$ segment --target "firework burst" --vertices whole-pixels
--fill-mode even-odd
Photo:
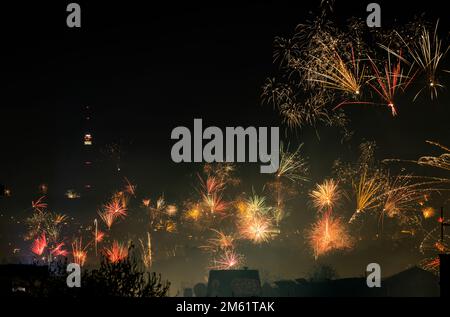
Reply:
[[[47,245],[47,241],[45,233],[42,233],[42,235],[33,241],[31,248],[31,251],[36,255],[41,256],[44,252],[44,251],[48,244]]]
[[[243,255],[235,253],[235,252],[231,250],[228,250],[224,252],[217,258],[213,259],[212,264],[209,269],[216,270],[229,270],[236,269],[241,266],[242,266],[244,259]]]
[[[401,40],[406,46],[413,61],[413,66],[417,66],[420,72],[426,76],[427,82],[427,87],[422,88],[413,99],[416,100],[423,90],[427,88],[430,90],[430,96],[432,100],[437,98],[438,90],[445,87],[438,82],[438,75],[443,59],[449,50],[450,46],[444,47],[442,41],[439,37],[437,31],[439,22],[437,22],[433,34],[424,26],[422,27],[422,31],[419,37],[418,41],[414,42],[410,45],[397,33]]]
[[[350,249],[353,245],[353,241],[345,225],[341,219],[332,216],[328,214],[324,214],[312,227],[307,233],[307,237],[309,245],[314,252],[314,255],[316,259],[321,256],[335,250],[341,250]]]
[[[152,248],[151,237],[150,232],[147,232],[147,239],[146,243],[141,239],[139,239],[141,248],[141,257],[144,264],[147,269],[150,269],[153,263]]]
[[[301,145],[293,152],[289,152],[289,150],[284,148],[284,144],[281,144],[280,149],[280,158],[279,167],[277,173],[277,178],[285,178],[290,180],[294,182],[308,181],[307,175],[308,171],[306,160],[300,155],[300,151],[303,145]]]
[[[58,244],[53,248],[51,249],[50,253],[55,256],[61,256],[66,257],[68,255],[68,251],[64,249],[63,248],[65,244],[66,243],[62,242]]]
[[[194,221],[195,222],[199,220],[202,216],[202,210],[199,204],[195,204],[191,206],[190,206],[186,212],[185,214],[185,218],[190,221]]]
[[[116,263],[121,261],[128,257],[128,250],[127,246],[116,241],[113,241],[112,246],[109,248],[105,248],[105,254],[108,259],[111,263]]]
[[[325,180],[323,184],[317,184],[314,190],[310,192],[309,196],[311,197],[314,206],[317,210],[322,211],[331,211],[335,207],[336,207],[343,193],[339,188],[338,184],[334,179]]]
[[[123,218],[127,216],[127,203],[125,197],[122,195],[115,195],[110,202],[106,203],[104,206],[104,213],[112,214],[114,218]]]
[[[200,175],[198,175],[199,181],[200,179],[201,192],[202,192],[206,195],[210,195],[223,191],[225,187],[225,182],[218,178],[219,177],[212,176],[208,176],[205,182]]]
[[[369,60],[373,70],[374,74],[373,79],[376,82],[373,85],[371,80],[368,83],[390,109],[393,117],[397,115],[397,108],[395,104],[395,98],[401,86],[404,90],[411,81],[407,81],[408,77],[403,74],[401,62],[401,55],[400,53],[397,62],[393,65],[391,54],[388,54],[388,59],[386,63],[385,62],[384,73],[380,71],[375,62],[369,57]]]
[[[134,197],[136,196],[136,190],[137,186],[133,184],[125,177],[125,192]]]
[[[213,193],[215,194],[205,195],[203,197],[203,202],[207,209],[212,213],[222,213],[226,210],[227,206],[227,203],[223,201],[221,194],[217,194]]]
[[[396,176],[393,180],[389,180],[387,186],[387,191],[382,195],[386,197],[384,205],[382,210],[384,214],[391,218],[405,216],[405,212],[413,210],[418,204],[419,199],[423,197],[423,192],[414,188],[417,186],[410,184],[410,178],[406,176]]]
[[[215,233],[215,237],[208,239],[208,244],[204,246],[201,246],[200,248],[209,252],[215,253],[221,251],[234,249],[235,237],[231,234],[225,234],[224,232],[214,229],[210,229]]]
[[[248,240],[253,242],[254,244],[258,244],[267,242],[274,236],[280,232],[273,228],[271,220],[267,217],[257,216],[251,217],[253,218],[244,219],[239,229],[239,233],[242,239]]]
[[[105,224],[107,226],[108,230],[110,230],[116,219],[115,215],[106,211],[102,212],[98,212],[98,214],[100,218]]]
[[[367,80],[365,74],[365,67],[361,64],[360,60],[356,59],[354,50],[352,46],[350,48],[350,61],[345,61],[343,56],[333,48],[322,42],[320,42],[322,49],[320,57],[311,56],[312,58],[317,60],[318,70],[309,70],[309,80],[321,84],[325,88],[339,91],[354,97],[358,97],[361,93],[361,89]]]
[[[77,265],[83,266],[85,263],[87,259],[87,249],[89,245],[89,244],[84,247],[83,248],[82,238],[80,237],[79,239],[75,239],[72,244],[72,254],[74,263],[79,264]]]
[[[48,204],[44,202],[45,196],[43,196],[41,197],[35,201],[32,201],[32,208],[36,211],[41,212],[46,209],[47,209],[48,205]]]

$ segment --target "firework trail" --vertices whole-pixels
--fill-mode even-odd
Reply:
[[[124,179],[126,183],[125,186],[125,192],[134,197],[136,197],[136,190],[137,186],[132,184],[128,179],[126,176]]]
[[[421,261],[419,264],[420,267],[435,274],[439,274],[440,260],[437,254],[446,254],[450,253],[450,247],[446,241],[450,238],[448,235],[444,235],[443,239],[441,239],[440,232],[440,226],[439,226],[427,233],[424,238],[420,245],[419,249],[424,255],[428,255],[428,257]]]
[[[429,193],[442,191],[443,189],[435,186],[444,183],[445,179],[434,178],[430,177],[416,177],[409,175],[400,175],[394,178],[388,178],[384,192],[379,196],[380,200],[384,200],[383,208],[380,214],[380,219],[381,221],[384,215],[390,218],[398,218],[401,223],[407,223],[410,219],[415,217],[415,211],[421,209],[424,218],[426,219],[431,217],[434,215],[434,211],[432,207],[420,208],[424,204],[422,200],[427,197]]]
[[[401,54],[398,55],[396,64],[392,62],[392,54],[388,52],[388,58],[385,64],[382,72],[371,57],[368,57],[373,73],[374,73],[367,82],[372,89],[382,100],[385,105],[391,110],[392,116],[398,116],[397,107],[395,103],[395,99],[400,89],[403,92],[411,82],[412,79],[408,76],[403,74],[401,62],[402,61]],[[358,101],[354,102],[344,102],[333,108],[336,109],[344,105],[353,104],[375,104],[372,102],[363,102]]]
[[[447,147],[436,142],[430,141],[426,141],[427,143],[435,146],[446,152],[439,156],[426,156],[420,157],[417,161],[411,160],[389,159],[382,161],[387,163],[392,162],[404,162],[417,164],[421,166],[431,167],[439,169],[445,171],[450,171],[450,149]],[[430,184],[434,183],[435,184],[450,184],[450,179],[446,178],[423,177],[424,179],[428,179]],[[440,190],[435,188],[434,191],[438,191]],[[439,189],[442,190],[446,189]]]
[[[417,162],[420,165],[424,166],[428,166],[438,168],[443,170],[450,171],[450,148],[449,148],[438,143],[437,142],[427,141],[428,144],[434,145],[440,148],[441,149],[446,151],[447,152],[437,157],[429,156],[425,156],[420,158]]]
[[[430,257],[432,258],[427,258],[423,260],[419,263],[419,267],[420,267],[425,270],[433,273],[437,275],[439,274],[440,266],[440,258],[438,257]]]
[[[310,74],[309,80],[321,84],[324,88],[336,90],[354,97],[358,97],[361,93],[361,89],[367,80],[365,75],[366,71],[364,67],[359,60],[355,58],[354,48],[350,46],[350,61],[344,61],[344,58],[333,48],[324,43],[319,43],[322,47],[321,57],[312,56],[312,58],[317,59],[318,70],[309,70]]]
[[[376,208],[380,205],[379,196],[380,191],[383,187],[383,183],[380,177],[376,175],[374,176],[367,176],[367,168],[360,177],[358,184],[353,183],[353,187],[356,201],[356,210],[350,219],[348,223],[352,223],[360,213]]]
[[[289,146],[285,149],[283,142],[280,147],[280,161],[278,170],[275,176],[275,180],[266,184],[266,186],[275,198],[276,206],[271,209],[277,227],[287,214],[286,207],[286,201],[290,196],[294,197],[297,192],[294,187],[299,183],[308,181],[307,174],[308,176],[308,168],[306,160],[300,155],[300,151],[303,145],[302,143],[293,153],[288,150]]]
[[[440,235],[441,226],[439,225],[426,234],[419,247],[419,250],[424,254],[431,252],[435,254],[438,253],[450,253],[450,245],[444,241],[449,241],[450,237],[449,235],[445,234],[443,239],[441,239],[441,233]]]
[[[43,210],[47,209],[48,205],[48,204],[43,201],[45,198],[45,196],[43,196],[38,199],[39,200],[33,201],[32,202],[32,207],[35,211],[39,212],[43,212]]]
[[[99,230],[98,227],[98,223],[97,219],[94,219],[94,236],[95,250],[95,254],[97,257],[98,249],[98,243],[102,242],[105,236],[105,233]]]
[[[147,269],[151,268],[153,263],[152,248],[151,237],[150,232],[147,232],[147,241],[145,245],[143,241],[144,240],[140,239],[139,239],[141,247],[141,257],[144,264]]]
[[[416,185],[410,183],[410,178],[406,176],[398,176],[393,179],[391,179],[387,182],[386,191],[381,195],[386,197],[382,212],[383,215],[386,215],[390,218],[405,216],[405,212],[410,211],[415,209],[418,205],[419,200],[423,197],[423,191],[416,189]]]

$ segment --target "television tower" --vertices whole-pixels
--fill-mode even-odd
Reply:
[[[84,191],[89,191],[93,189],[92,176],[94,149],[94,141],[92,127],[92,109],[88,106],[84,106],[84,133],[82,141],[83,143],[83,168],[84,172],[83,173],[84,177],[83,182]]]

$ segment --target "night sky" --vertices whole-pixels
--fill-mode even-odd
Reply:
[[[48,202],[51,208],[75,218],[81,223],[91,222],[101,204],[129,178],[136,185],[140,197],[147,194],[155,198],[163,193],[168,201],[178,202],[193,194],[201,164],[174,164],[170,157],[172,128],[183,125],[192,128],[194,118],[202,118],[205,126],[280,126],[284,139],[293,144],[304,143],[303,152],[310,164],[311,182],[303,191],[330,175],[332,162],[338,158],[351,161],[357,159],[359,143],[371,139],[378,144],[377,159],[398,158],[413,160],[425,154],[440,154],[425,140],[434,140],[450,146],[449,109],[450,95],[446,89],[435,102],[420,97],[414,104],[409,96],[400,102],[399,116],[394,119],[386,109],[361,105],[345,107],[354,135],[350,141],[342,143],[336,128],[304,129],[286,135],[277,113],[269,106],[261,106],[261,87],[278,69],[272,62],[274,36],[291,36],[297,24],[304,22],[318,8],[320,1],[258,2],[171,3],[146,5],[130,1],[119,4],[96,1],[79,2],[82,8],[82,29],[70,29],[65,26],[67,0],[57,4],[41,2],[2,5],[0,22],[1,42],[1,104],[0,127],[1,135],[0,182],[12,189],[12,197],[0,199],[0,262],[12,261],[12,248],[21,248],[24,256],[29,244],[19,237],[25,229],[22,221],[30,211],[30,201],[39,197],[38,187],[42,182],[49,185]],[[361,276],[368,262],[382,263],[383,275],[388,276],[418,262],[420,257],[413,241],[392,242],[383,240],[366,242],[347,254],[333,254],[318,260],[336,268],[340,276]],[[260,270],[263,281],[306,276],[316,262],[302,239],[298,237],[297,242],[280,239],[267,245],[242,247],[247,258],[246,265]],[[191,243],[183,241],[177,256],[156,262],[154,269],[177,285],[189,285],[206,280],[206,256]],[[429,1],[413,4],[409,1],[377,1],[382,5],[382,27],[400,24],[424,13],[426,19],[433,22],[440,17],[440,33],[447,40],[449,29],[445,1]],[[303,193],[296,199],[287,226],[302,231],[314,218]],[[270,176],[258,174],[259,164],[241,164],[238,169],[245,191],[260,190]],[[338,1],[334,13],[340,24],[353,15],[365,19],[367,1]],[[87,177],[95,188],[77,201],[68,201],[63,194],[70,188],[83,193],[82,186]],[[105,153],[111,144],[121,144],[121,174],[116,171],[116,158]],[[82,141],[87,129],[94,135],[93,153],[86,154]],[[137,220],[118,224],[124,238],[140,224]],[[82,166],[87,154],[96,163],[92,172],[87,176]],[[84,108],[90,106],[91,122],[86,124]],[[415,172],[427,173],[425,169],[414,168]]]

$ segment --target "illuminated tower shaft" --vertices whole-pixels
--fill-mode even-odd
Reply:
[[[93,167],[94,145],[92,126],[92,114],[90,106],[84,106],[84,125],[83,148],[83,163],[82,161],[83,167],[83,186],[85,191],[90,191],[93,187],[92,179],[93,173]]]

